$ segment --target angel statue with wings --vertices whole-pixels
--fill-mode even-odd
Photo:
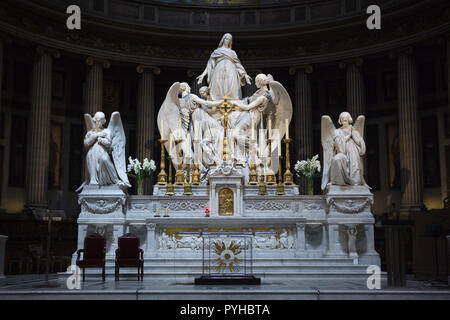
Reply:
[[[181,147],[182,155],[192,154],[192,146],[186,137],[189,132],[193,138],[193,113],[195,113],[196,120],[202,122],[212,117],[202,109],[202,105],[209,106],[216,106],[223,102],[223,100],[213,101],[208,101],[201,98],[196,95],[191,93],[191,87],[186,83],[175,82],[168,91],[165,99],[158,113],[157,120],[158,128],[162,136],[169,138],[171,135],[176,138],[172,140],[172,148],[170,148],[171,139],[164,144],[168,152],[172,151],[170,156],[174,165],[177,166],[184,160],[180,157],[179,151]],[[176,140],[181,141],[177,150]],[[176,126],[181,123],[181,128]]]
[[[87,131],[84,141],[84,147],[88,150],[86,156],[87,176],[83,184],[77,191],[81,190],[86,185],[97,185],[101,186],[108,185],[117,185],[122,188],[131,187],[126,172],[126,164],[125,149],[126,139],[122,123],[119,112],[113,112],[107,128],[103,127],[106,122],[105,114],[102,112],[96,112],[93,118],[88,114],[84,114]]]
[[[332,119],[328,116],[322,116],[321,125],[321,138],[324,155],[324,163],[322,179],[322,191],[329,185],[367,185],[364,179],[363,172],[363,162],[361,157],[365,155],[366,149],[364,138],[364,128],[365,118],[362,114],[358,117],[354,126],[352,126],[353,120],[351,116],[348,112],[342,112],[339,117],[340,128],[336,129],[333,124]]]
[[[230,114],[229,121],[230,133],[233,139],[237,143],[230,143],[238,149],[233,152],[238,157],[245,153],[244,148],[248,147],[252,120],[257,124],[263,122],[266,118],[266,126],[268,129],[269,123],[268,119],[274,117],[273,121],[270,121],[271,131],[278,130],[280,140],[285,134],[286,127],[285,124],[286,119],[290,122],[292,115],[292,103],[289,95],[285,89],[279,82],[275,81],[271,75],[258,74],[255,79],[255,83],[258,89],[252,96],[247,98],[242,101],[233,101],[232,103],[240,109],[239,111],[234,111]],[[277,157],[277,151],[281,146],[278,145],[279,141],[273,136],[269,138],[274,139],[272,146],[272,157]],[[278,167],[278,159],[274,158],[271,162],[273,171],[277,173]],[[265,158],[268,154],[268,145],[260,156]],[[246,140],[242,141],[243,136]],[[247,100],[250,103],[246,104]]]

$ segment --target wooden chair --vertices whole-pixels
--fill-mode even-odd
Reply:
[[[115,279],[119,281],[119,272],[121,267],[138,267],[138,280],[141,278],[143,281],[143,268],[144,266],[143,251],[140,247],[140,241],[138,237],[130,233],[127,233],[122,236],[118,238],[118,248],[116,249],[115,268]]]
[[[79,249],[77,252],[77,258],[76,265],[83,270],[83,281],[85,281],[85,268],[102,268],[102,280],[105,281],[105,263],[106,245],[106,241],[104,237],[98,234],[94,233],[89,235],[85,237],[84,242],[84,249]],[[83,253],[83,260],[80,260],[80,253]]]

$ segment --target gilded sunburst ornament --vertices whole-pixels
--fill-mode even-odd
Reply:
[[[228,246],[222,241],[215,241],[214,244],[215,247],[214,252],[219,257],[214,260],[217,264],[217,269],[216,267],[217,272],[223,272],[227,270],[231,272],[236,272],[242,260],[237,257],[241,252],[241,248],[240,244],[235,241],[231,241]]]

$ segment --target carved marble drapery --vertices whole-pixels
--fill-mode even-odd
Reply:
[[[356,59],[345,60],[340,63],[340,69],[346,69],[346,78],[347,110],[352,116],[354,120],[360,115],[365,115],[365,102],[366,104],[364,77],[361,68],[363,61],[361,58],[354,58]]]
[[[85,84],[84,111],[92,115],[92,116],[98,111],[102,111],[103,103],[103,68],[108,69],[110,66],[110,62],[107,60],[90,57],[86,58],[86,63],[88,66]]]
[[[153,154],[155,142],[154,140],[155,124],[155,94],[154,75],[158,75],[161,70],[157,67],[145,65],[139,65],[137,68],[137,72],[141,74],[140,76],[138,88],[137,111],[137,158],[142,162],[144,158],[148,158],[150,160]],[[144,194],[149,194],[151,191],[151,182],[149,178],[144,183]]]
[[[418,98],[417,71],[412,49],[408,47],[399,51],[394,54],[397,59],[398,76],[399,132],[400,157],[401,171],[401,198],[400,213],[401,217],[405,218],[409,217],[411,211],[420,210],[423,204],[423,185],[421,159],[421,138],[419,129],[418,112]]]
[[[303,66],[292,67],[289,71],[290,75],[295,75],[295,94],[294,117],[294,123],[293,123],[295,132],[294,141],[296,157],[292,160],[294,163],[298,160],[305,160],[312,157],[313,150],[312,113],[312,100],[311,85],[309,75],[313,70],[312,66],[307,65]],[[300,190],[300,194],[307,194],[307,181],[305,177],[298,178],[298,183]]]
[[[26,188],[27,206],[32,207],[43,208],[47,207],[47,194],[50,141],[51,112],[52,94],[52,61],[53,57],[59,58],[59,52],[54,50],[48,49],[41,46],[37,48],[31,77],[31,106],[29,118],[29,145],[27,157],[26,174]]]

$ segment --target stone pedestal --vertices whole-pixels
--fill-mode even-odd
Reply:
[[[357,258],[360,263],[380,265],[380,258],[374,247],[374,231],[373,231],[375,220],[371,212],[371,206],[373,203],[373,195],[368,187],[364,186],[336,186],[332,185],[326,187],[325,194],[325,199],[327,207],[328,217],[328,240],[329,240],[327,256],[348,256],[353,259]],[[351,234],[348,230],[354,230]]]
[[[4,277],[4,273],[5,257],[5,247],[8,236],[2,235],[0,235],[0,283]]]
[[[98,233],[106,237],[107,255],[113,255],[117,246],[118,237],[124,233],[127,194],[116,185],[106,186],[86,185],[78,197],[78,202],[81,207],[81,212],[77,221],[79,226],[78,239],[78,249],[82,249],[84,245],[84,238],[91,233]]]

